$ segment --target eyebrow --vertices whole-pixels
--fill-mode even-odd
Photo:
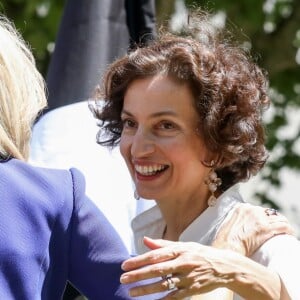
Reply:
[[[163,111],[157,112],[151,115],[151,117],[155,118],[156,117],[167,116],[165,115],[172,116],[177,116],[178,114],[171,110],[167,110]],[[121,114],[125,114],[129,116],[134,116],[131,113],[125,110],[122,110]]]

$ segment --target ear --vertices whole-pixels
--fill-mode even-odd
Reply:
[[[218,153],[213,153],[208,150],[205,156],[205,160],[202,161],[203,165],[209,168],[217,168],[219,166],[222,159],[222,155]]]

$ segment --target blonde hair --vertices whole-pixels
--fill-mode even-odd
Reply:
[[[29,145],[31,134],[31,128],[38,114],[47,104],[44,81],[41,75],[37,70],[34,58],[29,48],[12,23],[5,16],[0,16],[0,154],[1,158],[7,158],[11,157],[24,160],[28,159],[29,153]]]

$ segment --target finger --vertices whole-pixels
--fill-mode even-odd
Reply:
[[[147,279],[149,279],[157,277],[161,277],[174,273],[175,268],[177,272],[181,270],[181,266],[177,264],[172,261],[173,262],[164,262],[146,266],[142,268],[137,269],[123,273],[120,278],[121,283],[127,284]]]
[[[269,221],[269,222],[270,231],[273,237],[274,236],[281,234],[285,234],[294,235],[295,237],[296,233],[295,231],[292,227],[284,217],[282,218],[276,219],[274,216],[274,219]]]
[[[168,246],[175,245],[176,243],[171,241],[159,239],[153,239],[148,237],[144,237],[143,241],[145,245],[146,246],[151,249],[151,250],[160,248]]]
[[[264,226],[263,230],[260,231],[260,235],[255,238],[251,243],[249,239],[246,248],[246,252],[247,256],[250,256],[264,243],[275,236],[283,234],[287,234],[294,235],[295,237],[295,232],[294,230],[290,225],[285,217],[281,216],[268,216],[268,221]]]
[[[178,278],[173,278],[173,277],[170,279],[162,278],[157,278],[157,280],[149,283],[146,283],[142,285],[132,288],[131,288],[129,292],[130,296],[135,297],[141,296],[169,291],[174,291],[174,289],[176,289],[176,283],[178,280]],[[171,280],[172,284],[175,284],[175,288],[171,288],[170,288],[168,280]]]
[[[219,299],[224,299],[225,295],[221,290],[219,287],[209,287],[201,286],[203,285],[199,282],[191,281],[184,282],[184,280],[182,276],[181,279],[180,279],[176,277],[172,277],[173,280],[176,286],[175,290],[169,293],[164,297],[160,300],[182,299],[186,299],[191,296],[195,296],[197,297],[192,297],[192,299],[198,299],[197,295],[198,295],[202,294],[201,299],[208,299],[212,300]],[[212,292],[212,294],[209,293]]]
[[[161,262],[171,260],[177,257],[179,254],[178,250],[176,250],[176,247],[166,247],[162,248],[156,249],[145,253],[128,259],[123,262],[121,267],[124,271],[128,271],[143,267],[147,265],[155,264]]]
[[[296,234],[294,229],[289,222],[287,218],[283,215],[277,212],[276,214],[267,216],[267,219],[270,227],[273,232],[273,235],[282,234],[289,234],[294,235]]]

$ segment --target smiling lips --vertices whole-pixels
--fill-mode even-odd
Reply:
[[[169,167],[166,165],[161,165],[155,164],[153,165],[134,165],[135,170],[139,175],[146,176],[152,176],[157,174],[167,169]]]

